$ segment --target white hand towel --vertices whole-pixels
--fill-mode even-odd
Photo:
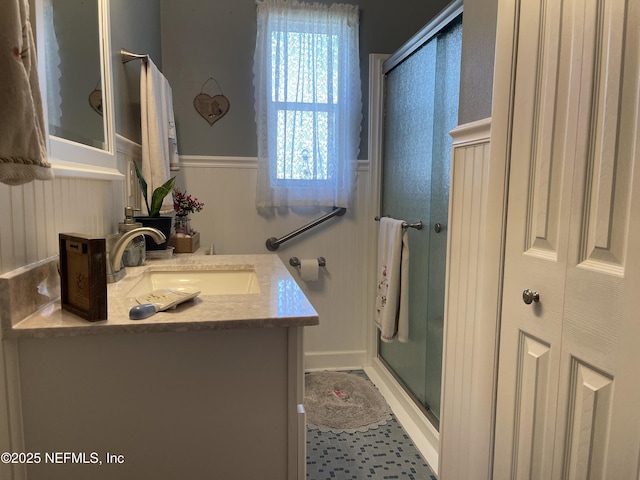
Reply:
[[[176,133],[172,99],[172,90],[169,83],[152,61],[149,58],[146,62],[142,62],[141,73],[141,119],[142,141],[142,165],[141,172],[148,185],[148,195],[151,196],[154,190],[170,179],[170,170],[179,170],[179,164]],[[173,202],[172,195],[168,195],[164,200],[160,213],[168,213],[173,212]]]
[[[11,185],[19,185],[35,179],[48,180],[53,178],[51,167],[47,160],[42,102],[39,87],[35,46],[29,18],[29,0],[3,0],[0,5],[0,182]]]
[[[382,342],[390,342],[396,340],[403,342],[408,342],[408,286],[409,252],[407,232],[402,228],[403,222],[383,216],[380,220],[378,251],[378,270],[375,321],[380,333]]]

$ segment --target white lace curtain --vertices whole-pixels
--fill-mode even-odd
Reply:
[[[350,207],[355,187],[357,156],[359,148],[362,113],[361,86],[359,64],[359,11],[356,5],[334,4],[330,6],[281,0],[257,1],[257,35],[254,63],[255,106],[258,140],[258,169],[256,207],[307,206]]]

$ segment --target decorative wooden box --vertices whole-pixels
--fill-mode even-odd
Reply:
[[[199,232],[195,232],[191,237],[183,237],[171,236],[167,244],[174,247],[174,253],[193,253],[199,248],[200,244],[200,236]]]
[[[60,233],[59,238],[60,269],[61,279],[61,300],[62,308],[90,321],[107,320],[106,250],[106,242],[104,238],[97,238],[74,233],[68,234]]]

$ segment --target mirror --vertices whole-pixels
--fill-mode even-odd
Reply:
[[[114,152],[109,30],[109,0],[36,0],[37,30],[40,78],[49,136],[49,155],[57,175],[82,170],[82,176],[90,176],[92,171],[97,174],[115,174],[116,165]],[[78,168],[77,163],[93,166],[89,170]]]
[[[46,54],[47,105],[49,134],[93,147],[106,150],[103,114],[100,42],[98,1],[73,2],[68,0],[44,0],[43,20]]]

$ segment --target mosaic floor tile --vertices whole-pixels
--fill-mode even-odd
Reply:
[[[393,414],[391,420],[378,428],[361,433],[342,433],[322,432],[316,429],[307,429],[307,479],[312,480],[408,479],[413,480],[436,480],[435,476]],[[364,376],[364,372],[351,372]]]

